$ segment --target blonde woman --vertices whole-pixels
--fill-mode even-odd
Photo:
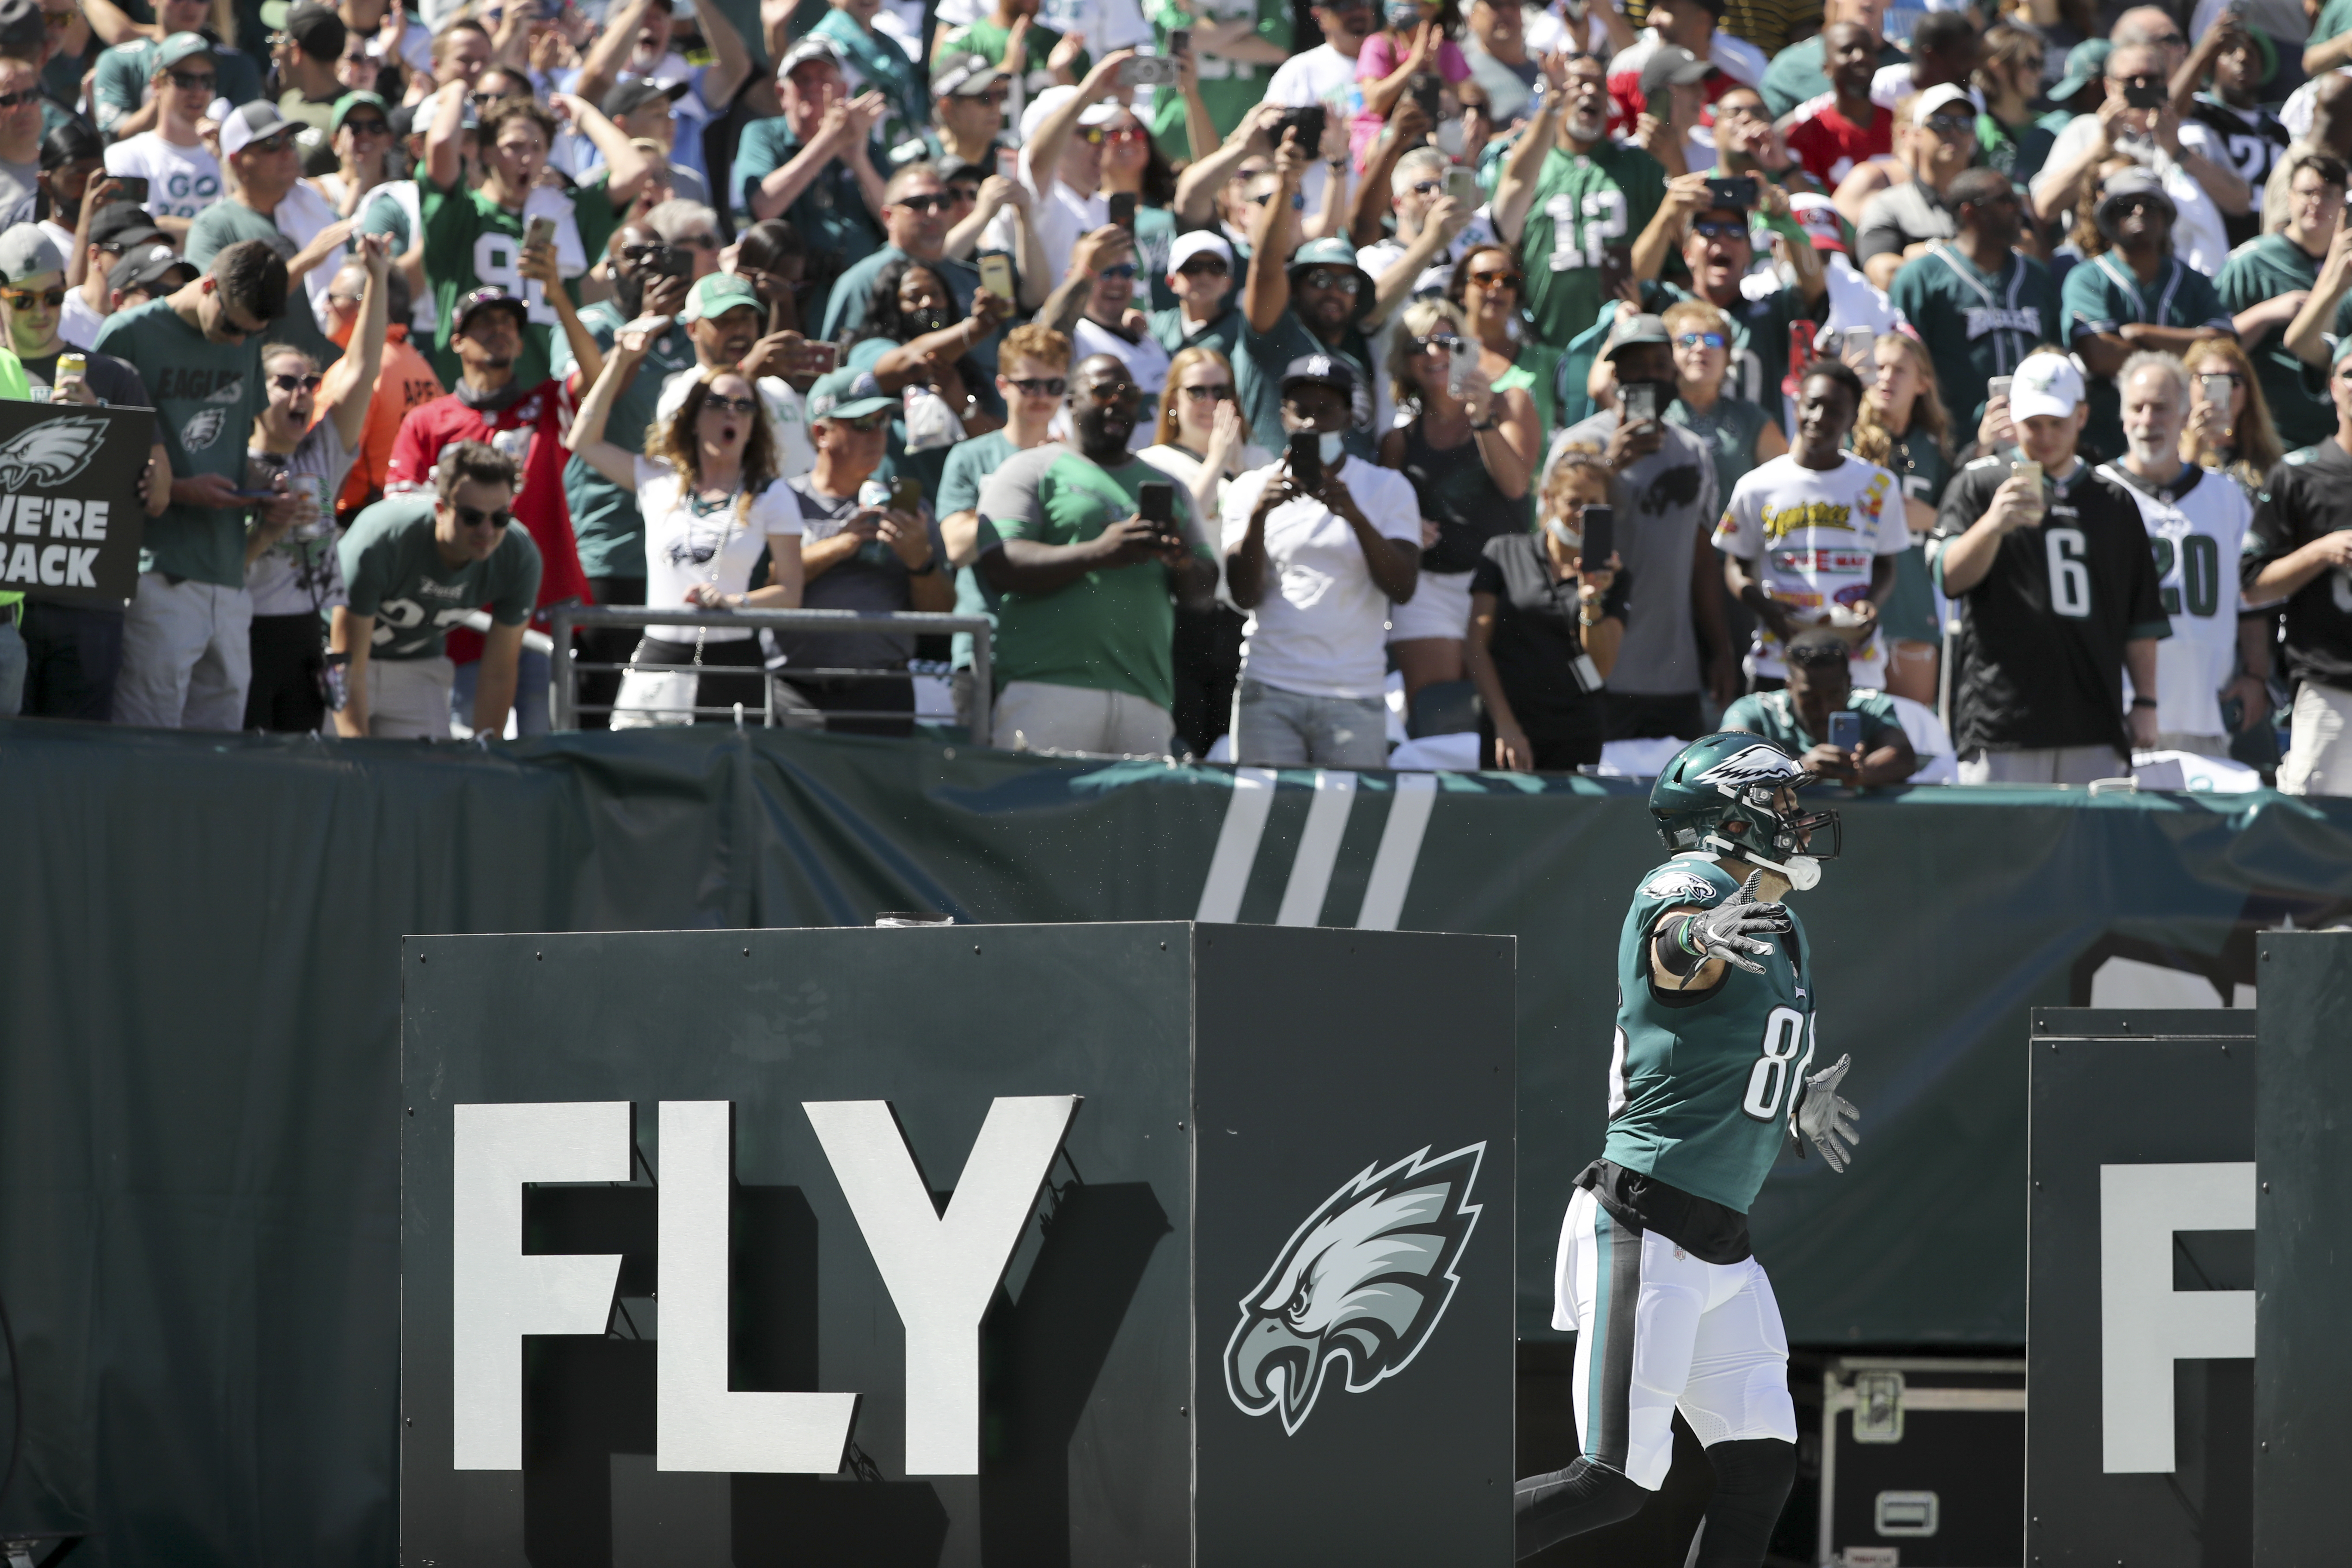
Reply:
[[[647,605],[724,609],[798,607],[802,597],[801,510],[780,468],[779,452],[757,390],[733,369],[696,376],[677,410],[646,428],[643,458],[604,438],[614,399],[661,329],[658,320],[625,326],[572,426],[572,453],[614,483],[635,491],[646,531]],[[749,627],[648,629],[632,658],[613,717],[614,728],[725,721],[733,704],[750,710],[765,707],[761,647]],[[763,551],[771,557],[771,583],[753,589],[750,575]],[[692,667],[689,676],[667,675],[639,667]]]
[[[1495,393],[1459,307],[1440,299],[1412,303],[1402,314],[1388,364],[1397,409],[1411,419],[1382,437],[1379,461],[1410,479],[1421,510],[1423,551],[1418,588],[1411,600],[1392,608],[1389,641],[1409,702],[1425,686],[1465,679],[1463,645],[1470,613],[1470,580],[1486,542],[1496,535],[1528,531],[1529,492],[1545,436],[1533,403],[1524,388]]]
[[[1922,343],[1904,333],[1883,333],[1873,345],[1874,379],[1868,387],[1848,443],[1858,457],[1891,471],[1902,485],[1911,547],[1897,558],[1897,584],[1881,611],[1882,638],[1887,647],[1887,690],[1932,707],[1937,701],[1941,638],[1936,598],[1925,563],[1924,545],[1952,471],[1949,419],[1941,403],[1933,365]]]
[[[2244,348],[2232,339],[2200,339],[2181,356],[2190,377],[2191,405],[2181,438],[2180,454],[2184,460],[2227,472],[2254,500],[2261,494],[2267,474],[2285,455],[2261,386]]]
[[[1507,771],[1565,771],[1600,762],[1603,734],[1600,683],[1612,668],[1624,633],[1629,580],[1614,552],[1604,568],[1586,571],[1582,558],[1582,509],[1611,504],[1613,476],[1598,450],[1580,446],[1569,447],[1553,467],[1543,489],[1541,534],[1514,532],[1488,539],[1474,574],[1465,659],[1481,699],[1481,756],[1489,766]]]

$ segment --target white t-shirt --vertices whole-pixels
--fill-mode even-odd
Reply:
[[[1266,519],[1265,538],[1271,578],[1244,627],[1244,674],[1268,686],[1302,694],[1360,699],[1382,695],[1385,681],[1388,598],[1375,584],[1352,527],[1317,500],[1298,497],[1275,509]],[[1420,545],[1420,507],[1405,475],[1349,456],[1339,469],[1339,478],[1380,535]],[[1226,488],[1222,510],[1223,555],[1239,548],[1259,497],[1280,471],[1280,464],[1270,464],[1235,478]]]
[[[2218,694],[2236,672],[2239,597],[2236,554],[2252,518],[2251,506],[2239,486],[2216,470],[2202,470],[2196,485],[2168,501],[2150,493],[2113,464],[2097,470],[2132,496],[2139,509],[2158,565],[2161,604],[2171,621],[2172,636],[2158,641],[2158,728],[2163,733],[2221,738],[2227,734]],[[2126,702],[2131,694],[2126,670]]]
[[[807,473],[814,468],[815,453],[809,433],[803,395],[781,377],[761,377],[758,385],[778,447],[780,478],[788,479]],[[683,402],[694,379],[699,373],[697,366],[673,374],[665,384],[656,402],[656,417],[667,419]]]
[[[1078,238],[1108,223],[1108,199],[1098,194],[1078,195],[1065,180],[1053,179],[1050,192],[1044,191],[1026,146],[1018,153],[1018,179],[1032,193],[1032,225],[1044,257],[1046,277],[1056,286],[1066,276],[1071,254]],[[979,248],[1001,250],[1008,254],[1014,252],[1018,210],[1008,204],[988,225]]]
[[[645,524],[647,605],[661,608],[680,607],[690,586],[709,584],[730,595],[750,592],[751,573],[772,537],[803,533],[801,510],[786,480],[778,478],[745,508],[737,500],[709,510],[688,503],[679,473],[667,461],[638,457],[634,463],[638,507]],[[700,634],[708,641],[742,641],[755,635],[747,628],[713,629]],[[657,635],[667,635],[673,628],[650,628]]]
[[[2158,174],[2179,215],[2174,226],[2174,252],[2181,260],[2210,278],[2217,277],[2230,250],[2220,208],[2196,178],[2151,140],[2138,137],[2118,138],[2116,151]],[[2057,189],[2050,174],[2079,158],[2097,136],[2097,116],[2077,115],[2059,132],[2044,162],[2044,171],[2032,181],[2032,193],[2038,210],[2045,210],[2066,195]],[[2182,148],[2225,168],[2232,167],[2221,141],[2202,123],[2185,121],[2179,126]]]
[[[1834,607],[1853,605],[1868,595],[1875,557],[1900,554],[1910,546],[1901,488],[1891,472],[1848,454],[1833,470],[1808,469],[1790,453],[1762,463],[1738,480],[1712,540],[1718,551],[1747,563],[1769,595],[1790,608],[1798,626],[1827,624]],[[1850,660],[1855,687],[1883,688],[1885,671],[1881,639],[1874,634]],[[1779,640],[1759,619],[1751,655],[1754,675],[1784,677]]]
[[[58,331],[62,340],[77,348],[89,350],[105,319],[90,308],[78,288],[68,291],[62,308]]]
[[[299,247],[306,247],[321,230],[341,219],[334,204],[308,181],[298,181],[271,215],[274,225]],[[306,274],[304,283],[314,314],[322,331],[330,325],[326,300],[332,280],[352,251],[349,241]]]
[[[1329,117],[1349,126],[1363,108],[1363,95],[1356,81],[1357,60],[1326,43],[1290,58],[1276,69],[1262,100],[1294,107],[1323,103]],[[1313,160],[1303,173],[1301,190],[1307,216],[1320,212],[1328,169],[1316,150],[1308,150]]]
[[[165,141],[159,132],[151,131],[115,142],[105,151],[105,169],[110,175],[148,178],[151,186],[146,209],[152,216],[193,219],[224,194],[219,164],[202,144],[184,148]]]

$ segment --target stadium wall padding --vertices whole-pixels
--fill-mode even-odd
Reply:
[[[499,748],[167,734],[0,720],[0,1279],[23,1366],[25,1461],[0,1526],[103,1531],[84,1563],[302,1566],[394,1561],[398,1270],[399,941],[403,934],[843,924],[915,909],[976,922],[1227,918],[1517,934],[1519,946],[1520,1332],[1547,1337],[1552,1238],[1571,1178],[1601,1148],[1619,927],[1636,879],[1664,858],[1633,781],[1495,775],[1326,774],[1024,757],[938,744],[724,730],[557,736]],[[2107,795],[2000,787],[1917,790],[1843,802],[1845,854],[1796,905],[1813,942],[1824,1059],[1850,1050],[1864,1142],[1851,1174],[1785,1157],[1758,1201],[1753,1227],[1794,1342],[1909,1346],[2022,1343],[2027,1008],[2087,1002],[2100,963],[2217,987],[2216,1002],[2253,981],[2253,930],[2334,923],[2352,909],[2352,804],[2257,795]]]

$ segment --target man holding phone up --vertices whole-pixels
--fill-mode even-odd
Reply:
[[[979,497],[978,572],[1000,595],[995,672],[1002,689],[993,712],[993,744],[1002,747],[1131,755],[1165,755],[1172,735],[1174,604],[1206,609],[1218,579],[1213,555],[1186,492],[1129,452],[1143,395],[1121,360],[1098,353],[1079,361],[1071,380],[1069,413],[1076,445],[1051,445],[1019,453],[987,479]]]
[[[1797,758],[1809,773],[1858,788],[1903,783],[1921,764],[1890,697],[1881,689],[1855,689],[1850,677],[1847,642],[1836,630],[1822,626],[1798,634],[1786,647],[1787,685],[1783,689],[1754,692],[1735,701],[1724,713],[1719,728],[1763,735]]]

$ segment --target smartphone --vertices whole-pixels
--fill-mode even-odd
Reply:
[[[1318,435],[1312,432],[1297,432],[1290,435],[1286,452],[1286,468],[1293,479],[1300,488],[1311,490],[1319,489],[1323,477]]]
[[[2166,82],[2159,77],[2141,76],[2128,79],[2125,85],[2124,99],[2126,107],[2135,109],[2155,109],[2163,107],[2168,100],[2169,95]]]
[[[665,243],[649,248],[639,265],[639,274],[650,278],[688,278],[691,271],[691,261],[682,248]]]
[[[1318,156],[1325,131],[1326,109],[1318,103],[1288,110],[1276,121],[1273,134],[1276,144],[1279,146],[1288,132],[1295,129],[1298,146],[1310,156]]]
[[[1108,198],[1108,219],[1110,224],[1128,229],[1131,234],[1134,229],[1138,197],[1134,192],[1112,193]]]
[[[2232,377],[2223,374],[2201,374],[2197,378],[2205,401],[2226,410],[2230,406],[2233,386]]]
[[[1842,359],[1850,360],[1857,353],[1867,353],[1871,351],[1877,334],[1873,328],[1847,328],[1839,338],[1834,349],[1836,355]]]
[[[1709,207],[1740,211],[1750,210],[1755,205],[1758,194],[1756,180],[1751,176],[1717,177],[1706,180]]]
[[[975,258],[981,289],[1011,302],[1015,297],[1013,268],[1010,258],[1002,252],[983,252]]]
[[[1987,395],[1988,402],[1993,399],[2006,399],[2013,383],[2013,377],[2004,375],[1989,378],[1987,384]]]
[[[1016,149],[1009,147],[998,147],[994,152],[995,174],[1008,181],[1017,182],[1019,155]]]
[[[2043,510],[2040,489],[2044,481],[2042,467],[2037,460],[2020,458],[2011,461],[2011,469],[2012,477],[2024,477],[2032,482],[2036,491],[2036,510]]]
[[[1465,395],[1468,374],[1476,369],[1478,359],[1478,347],[1472,343],[1457,341],[1451,350],[1447,384],[1447,395],[1458,399]]]
[[[1191,56],[1192,48],[1192,37],[1190,29],[1175,29],[1171,31],[1168,37],[1169,54],[1172,57],[1180,58]]]
[[[1422,110],[1434,126],[1441,118],[1442,79],[1434,72],[1417,72],[1409,79],[1408,89],[1412,100]]]
[[[1622,384],[1618,391],[1622,416],[1626,423],[1654,422],[1660,418],[1659,384],[1653,382],[1635,382]]]
[[[1581,558],[1592,571],[1604,570],[1607,563],[1615,552],[1613,507],[1607,505],[1586,505],[1580,509],[1580,525],[1582,539]]]
[[[1608,246],[1603,248],[1601,264],[1599,283],[1601,295],[1605,300],[1613,300],[1622,297],[1625,287],[1632,278],[1631,246]]]
[[[810,340],[803,342],[803,353],[806,355],[814,374],[823,374],[839,367],[842,351],[839,344],[828,341]]]
[[[553,243],[556,236],[556,224],[555,219],[542,216],[532,218],[527,226],[524,239],[524,247],[528,248]]]
[[[909,477],[893,479],[890,482],[889,506],[893,509],[919,518],[921,514],[924,501],[922,484],[919,479]]]
[[[1167,56],[1147,56],[1138,55],[1124,62],[1119,70],[1119,85],[1126,87],[1148,85],[1156,86],[1172,84],[1178,79],[1179,68],[1173,58]]]
[[[1859,750],[1863,744],[1863,725],[1861,713],[1853,710],[1840,710],[1832,712],[1829,717],[1829,742],[1836,751],[1850,754]]]
[[[118,200],[143,206],[149,198],[150,182],[146,176],[117,176],[114,181],[119,187]]]
[[[1174,531],[1173,484],[1166,481],[1146,481],[1139,486],[1138,517],[1156,532],[1166,535]]]
[[[1485,204],[1486,198],[1475,170],[1465,167],[1448,167],[1444,174],[1444,194],[1464,207],[1474,210]]]

